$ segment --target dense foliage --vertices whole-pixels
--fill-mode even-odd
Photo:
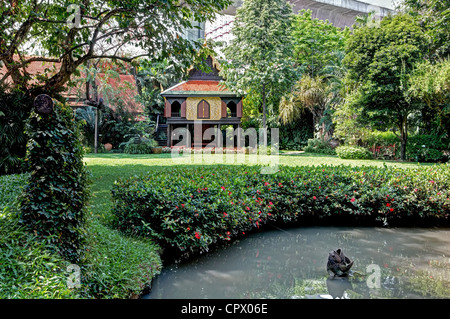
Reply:
[[[67,106],[55,101],[53,111],[47,115],[40,115],[33,111],[26,125],[29,141],[27,147],[27,155],[25,160],[31,171],[29,183],[25,187],[21,202],[21,223],[31,232],[35,233],[38,237],[47,239],[61,255],[73,262],[78,262],[82,242],[85,206],[89,196],[88,187],[88,173],[83,161],[84,155],[79,133],[79,128],[75,121],[72,110]]]
[[[19,90],[15,90],[11,91],[0,85],[0,171],[0,175],[5,174],[12,174],[24,171],[23,160],[26,150],[26,142],[27,138],[24,132],[24,124],[30,112],[32,100],[27,94]]]
[[[428,223],[449,225],[450,207],[450,166],[444,165],[411,169],[338,166],[290,167],[281,167],[277,174],[261,175],[259,167],[236,166],[228,167],[174,169],[168,174],[149,174],[116,181],[112,191],[116,227],[129,235],[148,236],[158,242],[164,248],[177,253],[201,252],[270,223],[293,223],[322,222],[334,224],[379,225],[424,225]]]

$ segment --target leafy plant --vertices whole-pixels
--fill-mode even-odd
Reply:
[[[25,187],[20,200],[21,204],[21,223],[26,229],[40,238],[47,240],[53,249],[72,262],[79,261],[83,237],[85,206],[89,196],[88,187],[88,172],[83,161],[83,149],[79,136],[79,128],[74,119],[72,110],[67,106],[55,101],[53,111],[47,115],[42,115],[32,112],[26,125],[26,129],[29,140],[27,147],[27,155],[25,160],[31,171],[29,182]]]
[[[24,124],[30,113],[32,105],[32,98],[25,93],[19,90],[7,90],[5,86],[0,86],[0,171],[0,175],[7,174],[19,173],[24,171],[23,160],[25,156],[27,138],[24,132]]]

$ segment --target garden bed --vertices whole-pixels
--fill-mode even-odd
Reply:
[[[314,224],[373,226],[448,226],[450,209],[450,166],[446,165],[416,168],[328,166],[288,167],[283,165],[276,174],[264,175],[260,173],[261,167],[235,166],[223,166],[192,168],[176,168],[167,173],[149,174],[118,180],[112,189],[114,222],[117,228],[128,234],[150,237],[172,254],[185,255],[207,251],[212,247],[226,243],[251,231],[260,229],[267,224],[299,225]]]

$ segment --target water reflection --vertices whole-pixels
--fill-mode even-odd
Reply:
[[[268,231],[251,235],[225,249],[207,254],[187,263],[168,267],[154,280],[151,293],[144,298],[171,298],[175,299],[194,298],[338,298],[450,298],[450,229],[411,229],[308,227],[300,228]],[[346,253],[354,262],[352,275],[348,277],[330,277],[326,270],[328,252],[342,246]]]

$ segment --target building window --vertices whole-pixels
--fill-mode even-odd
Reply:
[[[181,115],[181,105],[178,101],[174,101],[171,105],[171,117],[180,117]]]
[[[197,108],[197,118],[202,119],[209,119],[210,117],[210,106],[208,102],[204,100],[201,100],[198,105]]]
[[[227,105],[227,117],[237,117],[237,106],[235,102],[233,101],[229,101]]]

